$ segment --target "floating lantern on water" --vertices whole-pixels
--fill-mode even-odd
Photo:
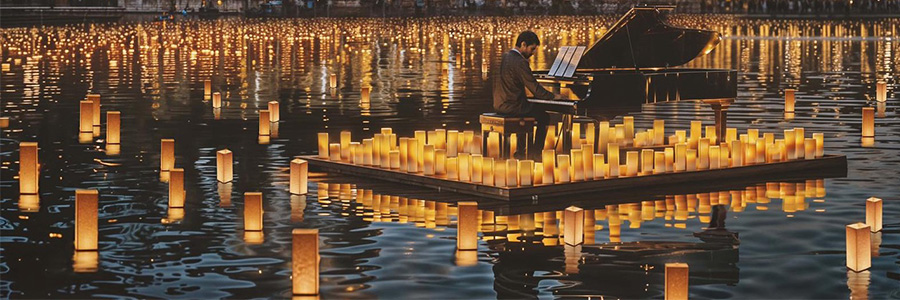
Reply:
[[[90,101],[80,101],[80,124],[79,131],[82,133],[93,133],[93,103]]]
[[[399,140],[399,147],[398,147],[400,158],[400,170],[403,172],[407,172],[409,168],[408,166],[409,158],[409,153],[408,142],[409,138],[401,137]],[[432,158],[433,161],[433,155]]]
[[[882,230],[882,224],[883,206],[882,199],[874,197],[869,197],[866,202],[866,223],[870,228],[871,232],[878,232]]]
[[[870,226],[863,223],[855,223],[846,226],[846,264],[849,269],[856,272],[864,271],[871,267],[871,254],[870,231]]]
[[[290,194],[305,194],[308,192],[307,188],[308,182],[308,165],[307,161],[300,159],[295,159],[291,161],[290,172]]]
[[[233,181],[233,154],[229,149],[225,149],[217,151],[217,181],[225,183]]]
[[[9,121],[10,121],[9,117],[0,117],[0,128],[5,128],[9,127]]]
[[[38,147],[38,143],[34,142],[20,142],[19,161],[19,194],[37,194],[39,189],[39,170]]]
[[[523,160],[518,162],[518,182],[520,186],[532,186],[534,181],[534,175],[533,177],[534,167],[534,160]]]
[[[92,115],[92,122],[93,126],[100,126],[101,122],[100,95],[98,94],[88,94],[86,99],[92,103],[92,107],[91,111]]]
[[[262,192],[245,192],[244,207],[244,231],[261,231],[263,228],[263,217],[262,196]]]
[[[120,112],[116,111],[108,111],[107,114],[107,139],[106,137],[107,144],[120,144]]]
[[[338,81],[337,80],[337,75],[335,74],[330,74],[329,77],[329,84],[330,88],[334,89],[337,88]]]
[[[665,263],[665,300],[688,299],[689,275],[689,266],[685,263]]]
[[[185,200],[184,177],[184,170],[181,168],[174,168],[170,170],[169,187],[169,196],[168,207],[173,208],[183,208]]]
[[[794,113],[795,109],[795,91],[797,90],[791,89],[785,89],[785,101],[784,112],[787,113]]]
[[[293,229],[292,234],[292,293],[295,295],[317,295],[319,288],[319,265],[320,259],[318,246],[319,242],[318,229]]]
[[[270,111],[268,110],[260,110],[259,113],[259,121],[258,119],[259,127],[258,134],[261,136],[269,136],[271,132],[270,129]]]
[[[161,143],[160,170],[164,172],[173,169],[175,164],[174,143],[174,139],[161,139]]]
[[[564,243],[570,245],[581,245],[584,241],[584,210],[578,207],[570,206],[564,212],[564,217],[563,221],[564,227]]]
[[[212,106],[214,109],[223,107],[222,106],[221,92],[216,92],[212,94]]]
[[[207,97],[212,93],[211,80],[204,80],[204,93],[205,97]]]
[[[878,81],[877,83],[876,81],[876,101],[884,102],[887,98],[887,87],[886,82],[882,81]]]
[[[458,204],[457,221],[457,250],[477,250],[477,235],[479,223],[478,222],[478,206],[477,202],[459,202]]]
[[[99,267],[99,251],[79,251],[75,250],[73,257],[73,272],[78,273],[90,273],[98,271]]]
[[[279,122],[280,120],[280,107],[279,102],[275,101],[269,101],[268,104],[269,118],[268,118],[270,122]]]
[[[97,190],[76,190],[75,197],[75,238],[74,242],[76,251],[92,251],[98,249],[98,199],[99,195]]]
[[[862,109],[862,137],[875,137],[874,122],[874,114],[875,110],[871,107],[866,107]]]
[[[361,93],[360,91],[361,101],[366,101],[366,102],[370,101],[370,97],[371,87],[363,86],[365,87],[361,87]]]

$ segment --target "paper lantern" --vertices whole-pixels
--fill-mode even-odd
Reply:
[[[275,101],[270,101],[268,103],[269,119],[268,117],[269,122],[279,122],[280,120],[280,107],[279,102]]]
[[[262,193],[258,192],[244,192],[244,231],[261,231],[263,228],[263,216]]]
[[[337,80],[337,75],[335,74],[329,74],[329,87],[333,89],[337,88],[338,81]]]
[[[292,229],[292,291],[293,295],[317,295],[319,290],[319,265],[320,261],[319,250],[319,238],[318,229]]]
[[[471,174],[471,181],[475,183],[483,183],[483,156],[480,154],[471,154],[471,167],[472,165]]]
[[[100,97],[102,97],[98,94],[87,94],[87,101],[90,101],[92,104],[91,115],[92,113],[92,122],[93,126],[100,126],[101,122],[101,118]]]
[[[423,175],[430,176],[435,175],[435,146],[429,144],[424,146],[424,154]]]
[[[340,154],[341,156],[341,148],[339,143],[330,143],[329,146],[329,156],[330,154],[329,160],[336,161],[340,161],[341,159]]]
[[[556,183],[567,183],[571,181],[569,172],[570,168],[570,156],[565,154],[558,154],[557,159],[558,167],[557,165],[558,174],[558,178],[556,178]],[[610,148],[612,145],[610,143]]]
[[[408,172],[409,168],[408,166],[409,160],[409,151],[408,142],[409,138],[401,137],[399,140],[399,145],[398,149],[400,154],[400,170],[403,172]],[[427,155],[428,154],[422,154]]]
[[[399,150],[390,150],[389,153],[390,169],[395,170],[399,170],[400,166],[400,159]]]
[[[584,174],[584,165],[582,149],[571,149],[571,155],[572,181],[582,181],[585,179]]]
[[[107,139],[106,137],[107,144],[120,144],[120,112],[116,111],[108,111],[107,114]]]
[[[607,160],[609,175],[610,177],[614,178],[619,176],[619,166],[620,162],[619,155],[619,145],[615,143],[609,143],[607,146]]]
[[[457,157],[451,157],[446,159],[446,178],[449,180],[455,180],[453,181],[459,180],[459,161],[458,163],[459,158]]]
[[[513,158],[506,160],[506,177],[507,175],[506,182],[507,186],[514,187],[518,186],[518,160]]]
[[[216,92],[212,94],[212,107],[215,108],[221,108],[222,106],[222,101],[220,92]]]
[[[372,165],[373,159],[373,139],[363,139],[362,150],[363,165],[369,166]],[[327,154],[327,144],[326,147],[325,153]]]
[[[882,222],[883,206],[882,199],[874,197],[869,197],[866,202],[866,226],[867,224],[872,232],[878,232],[882,230]]]
[[[350,150],[351,152],[350,144],[352,141],[352,133],[349,131],[341,131],[340,136],[340,147],[341,151],[340,156],[342,161],[350,161],[351,159]]]
[[[638,176],[640,154],[638,151],[626,151],[626,171],[624,175],[629,177]]]
[[[688,141],[689,148],[696,149],[698,145],[699,139],[702,138],[702,121],[691,121],[690,126],[690,137]]]
[[[225,183],[233,181],[233,154],[229,149],[225,149],[217,151],[217,181]]]
[[[10,121],[9,117],[0,117],[0,128],[5,128],[9,127],[9,121]]]
[[[493,166],[493,171],[494,186],[499,187],[507,187],[506,161],[502,160],[495,160]]]
[[[80,101],[80,124],[79,131],[83,133],[88,133],[93,132],[93,102],[84,100],[86,101]]]
[[[329,152],[328,154],[329,146],[329,138],[328,133],[324,132],[321,132],[317,134],[318,138],[318,158],[323,159],[328,159],[329,157]]]
[[[539,185],[543,184],[543,166],[541,162],[535,162],[533,168],[533,184],[535,185]]]
[[[795,90],[793,89],[785,89],[785,99],[784,112],[789,113],[793,113],[795,110]]]
[[[554,183],[555,154],[555,150],[549,149],[542,151],[542,164],[544,168],[542,182],[550,184]]]
[[[293,159],[290,164],[290,194],[306,194],[308,191],[308,165],[307,161],[300,159]]]
[[[500,136],[498,132],[489,132],[487,142],[487,153],[489,157],[496,158],[501,158],[500,149],[500,141],[499,143]]]
[[[816,140],[812,138],[806,138],[804,141],[804,146],[805,150],[804,157],[807,160],[816,158]]]
[[[593,154],[593,160],[594,170],[593,172],[595,180],[604,179],[607,175],[608,171],[608,167],[605,161],[605,156],[602,154]]]
[[[34,142],[20,142],[19,159],[19,194],[37,194],[39,189],[39,172],[38,143]]]
[[[886,101],[887,97],[887,83],[883,81],[880,81],[876,82],[876,101],[882,102]]]
[[[478,230],[478,206],[477,202],[458,202],[457,217],[457,250],[477,250]]]
[[[417,173],[421,171],[418,167],[419,155],[418,148],[419,150],[419,142],[424,143],[424,141],[419,140],[416,138],[411,138],[407,140],[408,153],[407,170],[410,173]],[[423,161],[423,170],[424,168],[424,159]],[[423,147],[423,153],[424,151],[424,145]],[[424,156],[424,153],[421,154]],[[437,166],[437,160],[436,163]]]
[[[784,131],[784,141],[785,147],[784,151],[786,154],[786,159],[791,160],[796,159],[796,143],[795,132],[792,128]]]
[[[779,139],[774,142],[776,152],[775,150],[774,162],[775,161],[783,161],[787,160],[787,148],[786,144],[788,144],[783,140]]]
[[[571,141],[572,149],[580,149],[582,144],[581,139],[581,124],[579,123],[573,123],[572,126],[570,134],[571,136]]]
[[[492,185],[495,183],[493,166],[494,164],[494,159],[491,157],[482,157],[482,182],[486,185]]]
[[[79,251],[75,250],[73,257],[73,272],[78,273],[88,273],[97,272],[99,268],[99,251]]]
[[[435,175],[446,175],[446,150],[442,149],[435,149],[434,162]],[[424,169],[424,164],[423,167]]]
[[[697,162],[696,164],[697,156],[697,150],[693,149],[688,149],[686,152],[685,163],[686,161],[686,171],[696,171],[697,169]]]
[[[742,142],[744,150],[743,155],[743,163],[746,165],[752,165],[756,163],[756,148],[757,148],[755,143],[749,143],[751,142],[744,143]]]
[[[717,169],[721,168],[720,163],[721,160],[720,155],[721,151],[720,150],[720,146],[710,146],[708,149],[708,153],[709,169]]]
[[[205,96],[209,96],[212,92],[211,81],[209,80],[204,80],[204,94]]]
[[[652,174],[658,174],[665,173],[666,171],[666,163],[665,152],[661,151],[656,151],[654,152],[653,153],[653,162],[654,162]]]
[[[705,137],[710,140],[710,144],[716,144],[717,142],[716,126],[706,126],[705,131]]]
[[[874,122],[874,115],[875,109],[871,107],[866,107],[862,109],[862,137],[875,137]]]
[[[584,144],[581,150],[582,154],[582,162],[583,166],[582,169],[584,174],[583,179],[586,180],[590,180],[594,178],[593,171],[594,170],[593,163],[593,155],[594,153],[593,148],[593,144]]]
[[[766,145],[765,145],[763,140],[758,140],[756,144],[756,149],[754,153],[754,154],[756,158],[756,163],[764,163],[766,159]]]
[[[710,141],[708,138],[702,138],[698,140],[697,155],[698,153],[697,162],[697,168],[700,170],[704,170],[709,169],[710,159],[709,151]]]
[[[382,144],[384,141],[384,135],[380,133],[376,133],[373,137],[372,156],[373,160],[372,161],[372,165],[376,167],[380,167],[382,158]]]
[[[184,169],[180,168],[174,168],[170,170],[169,187],[169,195],[168,208],[183,208],[185,200],[184,177]]]
[[[663,145],[664,143],[665,131],[664,126],[665,128],[665,121],[663,120],[654,120],[653,125],[653,133],[654,131],[653,140],[653,144],[656,145]]]
[[[689,266],[685,263],[665,263],[665,294],[664,298],[667,300],[688,299],[689,275]]]
[[[360,91],[361,101],[366,102],[370,101],[370,97],[371,87],[363,86],[365,87],[361,87],[361,93]]]
[[[674,172],[682,172],[686,170],[686,158],[687,144],[680,142],[675,145],[674,160]]]
[[[97,190],[76,190],[75,197],[75,238],[74,242],[76,251],[92,251],[98,249],[98,200],[99,194]]]
[[[534,160],[522,160],[518,162],[518,182],[520,186],[532,186],[534,181],[534,175],[533,177],[534,167]]]
[[[379,152],[381,156],[379,160],[381,168],[389,169],[391,166],[391,161],[390,154],[392,146],[391,139],[391,134],[386,134],[382,133],[382,137],[380,145],[380,150]],[[399,158],[399,150],[398,152],[398,160]]]
[[[161,139],[160,171],[168,171],[174,168],[175,163],[174,146],[174,139]]]
[[[261,136],[269,136],[271,132],[270,129],[270,111],[266,110],[260,110],[259,113],[259,120],[258,118],[259,127],[258,134]]]
[[[453,157],[457,156],[458,152],[459,135],[457,130],[449,130],[447,133],[447,157]]]
[[[632,116],[625,116],[624,118],[623,116],[624,135],[626,143],[627,144],[631,144],[633,143],[634,135],[634,117]]]
[[[570,245],[581,245],[584,241],[584,210],[578,207],[571,206],[565,209],[563,221],[564,229],[564,243]]]
[[[468,153],[462,153],[460,152],[458,156],[459,171],[459,180],[465,182],[471,182],[471,155]]]
[[[458,146],[462,148],[461,152],[473,153],[474,151],[473,147],[474,133],[473,131],[465,131],[460,135],[463,141],[459,144],[461,145]]]
[[[814,141],[815,139],[816,147],[815,156],[818,157],[823,157],[824,155],[824,134],[822,133],[814,133],[813,136]]]
[[[612,142],[610,139],[610,124],[606,121],[601,121],[598,131],[598,153],[605,154],[607,153],[608,144]]]
[[[436,129],[435,132],[435,142],[430,144],[435,145],[435,149],[446,149],[447,131],[444,129]]]
[[[595,123],[588,123],[586,124],[585,133],[585,144],[589,145],[588,147],[590,150],[591,156],[592,158],[592,155],[595,150],[594,146],[596,145],[596,132]]]
[[[731,162],[730,166],[735,167],[744,166],[743,157],[743,143],[739,140],[735,140],[731,142]]]
[[[871,267],[871,254],[870,231],[870,226],[863,223],[854,223],[846,226],[846,264],[849,269],[856,272],[864,271]]]
[[[795,158],[799,159],[803,159],[805,155],[805,128],[794,128],[795,146]]]
[[[643,175],[652,174],[654,167],[654,151],[651,149],[642,149],[640,153],[640,165],[641,165],[639,173]]]
[[[674,170],[675,155],[674,148],[672,147],[665,147],[664,150],[666,168],[666,172],[673,172]]]

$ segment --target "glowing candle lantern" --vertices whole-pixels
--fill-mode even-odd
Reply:
[[[436,171],[435,164],[435,145],[428,144],[424,146],[424,150],[423,155],[424,155],[423,174],[429,176],[435,175]],[[401,144],[405,144],[402,141]]]
[[[862,137],[875,137],[874,122],[874,114],[875,110],[871,107],[867,107],[862,109]]]
[[[446,175],[446,149],[435,149],[434,167],[436,175]],[[423,167],[424,169],[424,164]]]
[[[76,190],[75,199],[75,250],[79,251],[90,250],[98,250],[98,199],[99,195],[97,190]]]
[[[212,93],[211,80],[204,80],[204,95],[207,96],[208,96]]]
[[[710,140],[710,144],[716,144],[717,142],[716,127],[714,126],[706,126],[705,131],[705,137]]]
[[[582,181],[585,179],[584,174],[584,168],[583,153],[582,149],[571,149],[570,156],[572,160],[571,164],[572,172],[572,181]]]
[[[459,172],[459,180],[465,182],[471,182],[471,154],[462,152],[460,152],[458,156]]]
[[[662,145],[664,144],[665,130],[664,131],[665,124],[664,126],[665,122],[664,120],[654,120],[653,125],[653,133],[654,131],[653,140],[653,144],[656,145]]]
[[[543,166],[541,162],[536,162],[534,163],[533,172],[533,183],[534,185],[538,185],[543,184]]]
[[[0,128],[5,128],[9,127],[9,121],[10,121],[9,117],[0,117]]]
[[[400,162],[400,171],[407,172],[409,168],[408,166],[409,158],[409,151],[408,142],[409,138],[401,137],[399,140]]]
[[[795,90],[793,89],[785,89],[785,99],[784,112],[789,113],[793,113],[795,110]]]
[[[275,101],[270,101],[269,103],[268,101],[269,121],[272,122],[279,122],[280,120],[280,107],[279,102]]]
[[[795,133],[793,129],[789,129],[784,131],[784,142],[785,146],[784,150],[786,154],[788,160],[792,160],[796,159],[796,144]]]
[[[100,95],[98,94],[87,94],[87,101],[90,101],[92,104],[92,111],[91,109],[92,117],[92,122],[93,126],[100,126],[101,122]]]
[[[869,197],[866,202],[866,223],[870,228],[871,232],[878,232],[882,230],[883,224],[882,218],[883,212],[883,206],[882,199],[874,197]]]
[[[609,176],[614,178],[619,176],[619,167],[620,163],[619,154],[619,145],[615,143],[609,143],[607,147],[607,155]]]
[[[457,130],[449,130],[447,133],[447,157],[454,157],[458,155],[458,149],[459,135]]]
[[[805,148],[804,142],[805,140],[805,128],[794,128],[795,144],[795,152],[796,150],[795,157],[798,159],[804,158]]]
[[[106,137],[107,144],[120,144],[120,112],[116,111],[108,111],[107,114],[107,139]]]
[[[271,131],[270,130],[270,111],[266,110],[260,110],[259,113],[259,130],[258,134],[261,136],[266,136],[270,135]],[[340,153],[338,153],[338,158],[340,155]]]
[[[493,174],[494,180],[494,186],[499,187],[507,187],[506,161],[500,160],[496,160],[493,165],[494,175]]]
[[[373,139],[363,139],[363,143],[362,145],[363,149],[362,153],[363,159],[363,165],[368,165],[366,166],[372,165],[373,161]],[[327,155],[327,146],[325,152]],[[321,154],[321,149],[320,152]]]
[[[605,162],[605,156],[602,154],[593,154],[594,174],[594,179],[604,179],[607,175],[608,171],[608,167]]]
[[[436,138],[434,143],[430,143],[435,145],[435,149],[446,149],[446,145],[447,133],[445,129],[436,129],[435,132],[435,136]]]
[[[363,149],[362,145],[358,142],[350,142],[351,155],[352,159],[351,160],[353,164],[363,164],[364,160],[364,156]]]
[[[676,138],[676,142],[674,143],[687,143],[688,141],[686,135],[687,134],[685,130],[676,130],[675,133]]]
[[[329,77],[329,85],[332,89],[336,88],[338,83],[336,74],[330,74]]]
[[[871,266],[871,254],[870,231],[870,226],[863,223],[854,223],[846,226],[846,264],[849,269],[856,272],[860,272],[869,269]]]
[[[816,145],[815,157],[823,157],[824,155],[824,134],[822,133],[814,133],[813,136],[814,141],[815,139]]]
[[[221,94],[220,92],[216,92],[212,94],[212,107],[215,108],[221,108],[222,106],[222,101]]]
[[[418,130],[413,133],[417,141],[416,154],[415,160],[416,159],[418,173],[422,171],[424,162],[423,158],[424,156],[424,145],[428,144],[426,140],[426,131],[422,130]]]
[[[590,145],[590,152],[592,155],[595,150],[594,145],[596,145],[596,128],[594,123],[589,123],[586,125],[585,134],[585,143],[589,145]]]
[[[709,157],[708,156],[709,164],[709,169],[718,169],[721,167],[720,164],[720,147],[718,146],[710,146],[708,151]]]
[[[625,116],[624,118],[623,116],[624,134],[626,144],[632,144],[633,142],[635,133],[634,132],[634,117],[632,116]]]
[[[571,181],[569,172],[570,168],[570,156],[565,154],[558,154],[557,159],[558,167],[557,165],[558,174],[558,178],[556,178],[556,183],[567,183]],[[609,145],[612,146],[612,144]]]
[[[743,148],[743,143],[739,140],[735,140],[731,142],[731,162],[730,166],[735,167],[744,166],[743,156],[744,152]]]
[[[581,150],[582,154],[582,159],[584,176],[584,180],[590,180],[594,178],[593,171],[594,170],[593,163],[593,155],[594,153],[593,148],[593,144],[584,144]]]
[[[472,153],[474,152],[473,148],[474,132],[472,131],[465,131],[459,136],[461,136],[463,141],[458,145],[462,148],[462,152]]]
[[[756,158],[756,163],[763,163],[765,162],[766,152],[764,141],[760,140],[758,140],[756,144],[756,149],[754,154]]]
[[[608,121],[600,122],[600,126],[598,130],[598,153],[605,154],[607,153],[607,147],[609,143],[611,143],[609,136],[610,136],[610,125]]]
[[[483,157],[482,162],[483,183],[486,185],[491,185],[495,184],[494,171],[494,159],[491,157]]]
[[[580,149],[582,144],[581,139],[581,124],[579,123],[573,123],[572,126],[571,135],[571,139],[572,149]]]
[[[217,180],[220,182],[227,183],[233,181],[233,154],[229,149],[225,149],[217,151]]]
[[[390,154],[392,146],[390,141],[391,137],[391,134],[386,134],[382,133],[382,137],[381,142],[379,146],[381,151],[379,152],[381,156],[379,160],[381,168],[389,169],[391,166],[391,161]],[[399,151],[398,153],[398,160],[399,158]]]
[[[584,210],[575,206],[569,206],[564,212],[563,220],[564,232],[564,243],[570,245],[581,245],[584,241]]]
[[[665,173],[666,171],[666,165],[665,152],[661,151],[656,151],[654,152],[653,153],[653,162],[654,162],[652,174],[658,174]]]
[[[483,156],[480,154],[471,154],[472,176],[472,182],[479,183],[483,182]]]
[[[329,152],[328,154],[329,146],[329,138],[328,133],[324,132],[320,132],[317,136],[318,136],[318,158],[323,159],[328,159],[329,157]]]
[[[352,142],[351,135],[352,135],[350,131],[343,131],[340,133],[341,161],[347,161],[351,160],[350,150],[350,143]]]
[[[691,149],[696,149],[698,145],[699,140],[702,136],[702,121],[691,121],[690,126],[690,138],[688,144]]]
[[[748,143],[743,143],[744,147],[743,159],[743,163],[746,165],[752,165],[756,163],[756,156],[755,158],[756,150],[756,144],[754,143],[746,142]]]
[[[876,83],[876,101],[884,102],[887,98],[887,83],[883,81],[879,81],[877,82]]]
[[[499,140],[499,133],[495,132],[489,132],[487,142],[487,153],[489,157],[496,158],[500,158],[501,154],[500,155]]]
[[[674,164],[675,160],[674,156],[675,156],[674,148],[670,147],[666,147],[668,148],[664,148],[664,152],[666,163],[666,172],[670,172],[674,171]]]
[[[308,165],[307,161],[300,159],[295,159],[291,161],[290,170],[290,193],[300,195],[308,193]]]
[[[185,200],[184,179],[184,170],[180,168],[174,168],[170,170],[169,187],[169,191],[168,208],[183,208]]]
[[[665,263],[665,294],[664,299],[669,300],[688,299],[689,275],[689,266],[685,263]]]
[[[174,139],[162,139],[161,144],[160,171],[168,171],[174,168],[175,163],[174,146]]]
[[[400,159],[399,150],[390,150],[389,153],[390,169],[394,170],[398,170],[400,167]]]
[[[779,139],[774,142],[776,152],[773,153],[773,161],[783,161],[787,160],[786,142],[783,140]]]
[[[329,160],[336,161],[340,161],[341,159],[340,155],[341,153],[340,143],[332,143],[330,144],[329,145],[329,152],[330,156]]]
[[[640,155],[638,151],[626,151],[626,173],[623,175],[630,177],[637,176],[639,168],[639,161]]]
[[[804,158],[808,160],[810,159],[814,159],[816,154],[816,140],[812,138],[806,138],[804,142],[805,153]]]
[[[20,142],[19,161],[19,190],[20,194],[37,194],[39,189],[39,172],[38,149],[38,143],[34,142]]]
[[[407,145],[409,150],[408,151],[407,171],[410,173],[417,173],[421,170],[419,170],[417,161],[419,160],[418,150],[420,141],[416,138],[408,139]],[[424,160],[423,162],[423,170],[424,168]]]
[[[708,138],[702,138],[698,140],[698,144],[697,153],[698,153],[697,168],[700,170],[704,170],[709,169],[710,160],[709,155],[709,148],[710,142]]]
[[[546,149],[542,151],[542,164],[544,168],[542,182],[550,184],[550,183],[554,183],[554,178],[555,158],[556,158],[555,154],[555,150],[551,149]]]
[[[686,161],[686,171],[696,171],[697,169],[696,156],[697,158],[697,150],[693,149],[688,149],[686,152],[685,163]]]
[[[723,142],[729,143],[737,139],[737,129],[733,128],[727,128],[726,130],[725,141]]]
[[[477,202],[459,202],[457,205],[457,250],[477,250],[477,244],[478,238],[477,234],[479,225],[478,218],[478,206]]]
[[[258,192],[245,192],[244,207],[244,231],[261,231],[263,228],[263,216],[262,197],[262,193]]]
[[[514,187],[518,186],[518,160],[513,158],[507,159],[506,164],[506,184],[510,187]]]
[[[518,162],[518,182],[520,186],[532,186],[534,182],[534,178],[533,174],[534,170],[534,160],[523,160]]]
[[[74,251],[73,260],[73,272],[78,273],[88,273],[97,272],[99,268],[99,251]]]
[[[451,157],[446,159],[446,178],[450,180],[459,180],[458,163],[458,157]]]
[[[83,133],[88,133],[93,132],[93,105],[91,101],[80,101],[80,124],[79,131]]]
[[[674,157],[675,161],[674,166],[674,172],[682,172],[686,170],[686,156],[687,144],[678,142],[675,146],[675,150]]]
[[[319,250],[319,238],[318,229],[293,229],[292,234],[292,291],[293,295],[317,295],[319,290],[319,265],[320,261]]]

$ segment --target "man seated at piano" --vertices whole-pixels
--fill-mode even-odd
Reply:
[[[529,146],[529,155],[532,160],[540,157],[547,131],[547,126],[549,122],[549,116],[545,109],[539,104],[527,102],[526,89],[533,94],[533,98],[542,99],[556,99],[555,94],[542,87],[534,77],[527,59],[532,56],[540,44],[538,36],[533,31],[523,31],[517,38],[515,47],[503,55],[498,73],[496,73],[493,84],[493,107],[496,113],[513,117],[533,117],[536,121],[537,129],[533,140]],[[524,138],[518,138],[515,157],[520,158],[524,156],[526,142]]]

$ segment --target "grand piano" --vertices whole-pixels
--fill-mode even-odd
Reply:
[[[736,97],[736,71],[724,69],[695,69],[678,67],[712,51],[721,40],[719,33],[713,31],[681,28],[670,25],[666,22],[666,16],[675,6],[642,6],[633,8],[615,23],[598,41],[587,50],[582,46],[561,46],[558,56],[549,70],[535,72],[535,77],[541,85],[563,97],[553,100],[528,99],[529,102],[544,104],[547,109],[563,114],[563,131],[569,131],[573,116],[583,116],[601,120],[613,118],[623,112],[639,110],[642,104],[672,101],[697,100],[711,105],[715,112],[717,132],[725,132],[726,110]],[[563,133],[564,147],[570,148],[570,135]]]

